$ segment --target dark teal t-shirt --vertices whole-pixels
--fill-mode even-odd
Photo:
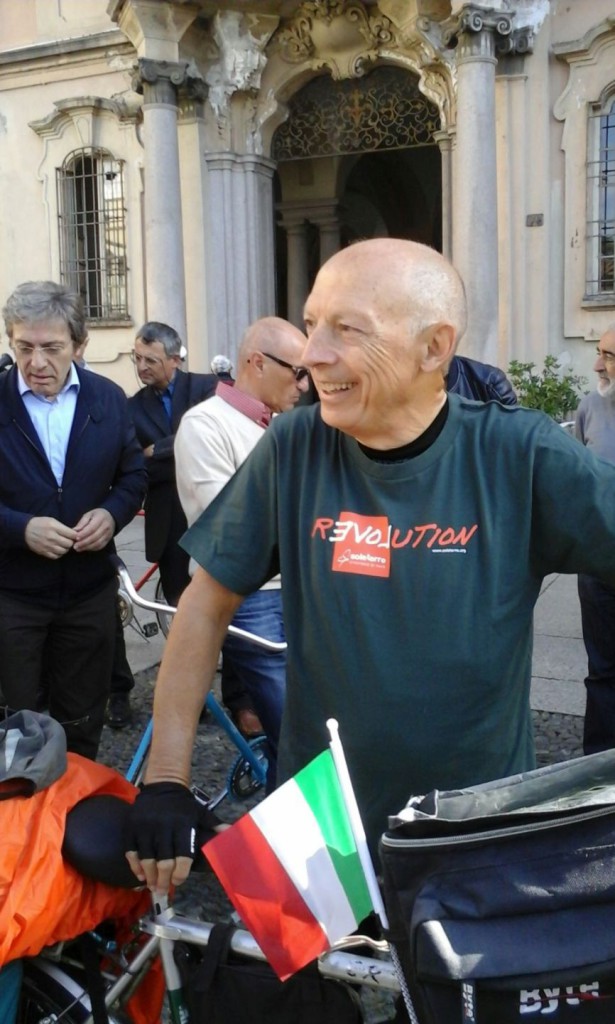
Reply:
[[[446,426],[428,450],[404,463],[382,463],[371,461],[351,438],[323,424],[318,404],[277,418],[244,465],[183,539],[184,548],[215,578],[236,593],[249,594],[280,569],[288,645],[287,694],[279,755],[280,779],[288,778],[327,745],[326,719],[336,717],[371,848],[393,814],[412,796],[431,790],[467,786],[534,767],[534,755],[529,698],[532,646],[532,614],[543,576],[550,573],[583,571],[615,578],[615,469],[599,462],[543,414],[493,403],[482,405],[452,396]]]

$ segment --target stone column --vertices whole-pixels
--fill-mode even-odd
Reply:
[[[452,208],[453,186],[452,161],[453,141],[452,132],[442,130],[434,133],[434,140],[438,145],[441,155],[442,219],[442,252],[450,261],[453,257],[452,228]]]
[[[189,86],[192,81],[200,88],[202,83],[186,62],[160,61],[140,58],[133,81],[133,88],[144,95],[143,116],[143,135],[146,158],[144,164],[145,247],[146,267],[146,301],[147,319],[169,323],[186,339],[186,310],[180,172],[177,126],[178,118],[178,88]]]
[[[465,5],[447,25],[446,35],[450,45],[457,46],[456,60],[458,72],[456,142],[453,188],[453,260],[466,284],[469,314],[468,327],[463,343],[463,353],[490,362],[497,362],[498,342],[498,256],[495,91],[496,48],[498,41],[511,36],[513,15],[472,3]]]
[[[204,122],[204,105],[199,98],[189,97],[181,90],[179,98],[178,133],[183,221],[182,229],[184,263],[187,329],[185,341],[188,351],[188,367],[190,371],[209,373],[211,360],[216,351],[209,352],[207,328],[209,312],[209,282],[211,257],[208,246],[209,230],[209,219],[207,193],[207,171],[205,159],[206,146]]]
[[[320,262],[321,266],[340,249],[340,223],[337,211],[337,200],[327,204],[321,204],[318,210],[310,212],[309,217],[310,221],[317,225],[319,229],[320,251]]]
[[[229,153],[206,154],[208,185],[211,265],[209,275],[211,310],[209,320],[210,345],[216,352],[228,354],[234,359],[240,339],[247,326],[259,317],[275,314],[274,214],[272,181],[276,163],[262,156]]]
[[[287,317],[289,321],[303,330],[303,310],[309,287],[308,273],[307,228],[305,213],[298,212],[283,212],[282,221],[282,226],[286,232],[287,242]]]

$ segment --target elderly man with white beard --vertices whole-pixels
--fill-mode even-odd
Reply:
[[[578,587],[581,608],[583,636],[588,659],[588,673],[585,683],[587,693],[583,745],[586,754],[615,747],[615,589],[592,576],[579,574]],[[575,423],[575,435],[599,457],[615,464],[615,323],[612,323],[599,339],[594,369],[598,376],[596,390],[583,398],[578,408]]]

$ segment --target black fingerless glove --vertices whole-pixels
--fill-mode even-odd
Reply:
[[[157,782],[143,786],[132,807],[126,823],[124,838],[125,850],[136,851],[140,859],[171,860],[180,857],[195,858],[204,842],[213,837],[216,827],[221,822],[214,813],[198,802],[190,790],[180,783],[168,782]]]

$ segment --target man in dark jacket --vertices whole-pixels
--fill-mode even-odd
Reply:
[[[139,331],[136,337],[133,358],[139,378],[145,386],[128,400],[138,439],[146,459],[148,489],[145,504],[145,554],[149,561],[158,563],[165,600],[175,607],[189,580],[189,556],[177,545],[187,526],[177,493],[175,478],[174,441],[176,431],[184,411],[214,394],[218,381],[216,375],[185,372],[179,369],[186,353],[180,338],[173,328],[163,323],[147,322]]]
[[[504,405],[517,405],[517,397],[510,382],[502,370],[494,366],[464,357],[456,355],[451,360],[446,378],[447,392],[480,401],[489,401],[494,400]]]
[[[162,587],[166,601],[176,607],[181,594],[190,581],[188,556],[177,543],[188,527],[176,488],[174,449],[175,434],[182,416],[188,409],[213,395],[220,378],[217,372],[202,374],[184,372],[180,368],[186,353],[180,337],[171,326],[158,322],[148,322],[142,326],[136,337],[133,359],[140,380],[145,386],[128,401],[139,440],[144,451],[148,476],[148,490],[145,505],[145,553],[149,561],[158,562]],[[223,675],[223,697],[238,727],[245,735],[255,735],[263,731],[248,698],[228,672]],[[108,723],[118,728],[130,719],[130,707],[127,693],[114,690],[109,703]]]
[[[88,341],[81,298],[55,282],[28,282],[16,288],[2,311],[16,366],[0,376],[0,659],[4,697],[14,710],[35,709],[44,678],[49,688],[49,712],[64,725],[69,750],[96,758],[110,682],[114,646],[117,579],[108,556],[114,551],[113,536],[131,520],[142,503],[145,486],[143,459],[123,392],[113,383],[76,366]]]

